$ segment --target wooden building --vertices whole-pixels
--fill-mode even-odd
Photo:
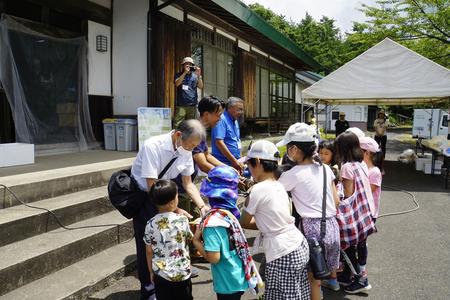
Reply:
[[[295,73],[299,70],[317,70],[321,67],[294,43],[279,32],[239,1],[204,0],[184,1],[174,1],[169,10],[157,10],[153,27],[154,31],[155,51],[152,57],[154,66],[152,95],[148,105],[155,106],[164,106],[174,108],[175,98],[175,87],[173,83],[174,73],[180,71],[180,61],[185,56],[191,56],[202,69],[205,86],[200,96],[212,94],[224,99],[234,95],[245,100],[245,123],[288,124],[297,119],[295,99]]]
[[[98,142],[103,140],[102,119],[113,116],[135,117],[138,106],[161,106],[175,108],[176,99],[174,76],[180,69],[181,58],[191,55],[202,70],[205,85],[199,96],[215,95],[224,99],[232,95],[243,98],[245,102],[245,119],[247,123],[280,124],[297,120],[295,98],[296,71],[318,70],[322,67],[290,40],[280,33],[238,0],[129,0],[0,0],[0,13],[31,21],[38,26],[43,26],[56,35],[61,29],[75,36],[83,36],[87,39],[89,51],[88,93],[90,114],[93,131]],[[0,143],[16,141],[12,114],[4,93],[0,93]],[[100,36],[105,44],[105,49],[99,51],[97,45]]]

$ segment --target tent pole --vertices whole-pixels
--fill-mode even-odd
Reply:
[[[301,108],[300,115],[300,122],[304,122],[304,100],[300,91]]]
[[[316,101],[315,106],[316,124],[315,123],[317,132],[319,132],[319,121],[318,116],[319,104],[318,106],[319,101]]]

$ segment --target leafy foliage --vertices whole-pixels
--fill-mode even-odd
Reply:
[[[450,0],[378,0],[374,6],[363,4],[360,9],[369,20],[365,22],[354,22],[353,31],[344,36],[336,26],[333,19],[323,16],[318,22],[308,14],[298,23],[288,20],[282,15],[278,15],[269,9],[257,3],[250,5],[251,9],[260,15],[274,27],[295,42],[321,64],[327,72],[331,72],[368,49],[385,38],[389,37],[424,56],[446,67],[450,67]]]
[[[346,48],[344,61],[348,61],[366,50],[386,37],[390,37],[416,52],[446,67],[450,67],[450,0],[378,0],[375,7],[363,4],[360,9],[366,16],[370,20],[362,23],[358,22],[354,22],[353,33],[349,33],[344,43]]]
[[[264,18],[270,24],[288,37],[300,46],[304,51],[308,53],[326,69],[326,71],[331,71],[337,68],[343,63],[341,54],[343,46],[340,30],[335,25],[333,19],[324,16],[320,21],[316,21],[307,13],[300,23],[296,23],[291,20],[287,20],[285,16],[276,14],[269,9],[257,3],[250,5],[250,8]]]

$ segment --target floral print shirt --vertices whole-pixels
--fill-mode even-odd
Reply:
[[[155,274],[169,281],[176,282],[186,280],[190,277],[191,272],[188,242],[194,237],[190,230],[187,217],[171,212],[167,212],[158,214],[149,220],[146,226],[144,237],[144,242],[148,245],[152,247],[153,251],[152,268]]]

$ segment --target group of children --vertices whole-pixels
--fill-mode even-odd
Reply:
[[[245,290],[258,291],[263,285],[262,280],[250,253],[264,252],[266,264],[264,276],[264,299],[321,299],[321,285],[336,291],[343,285],[345,292],[354,293],[370,289],[366,271],[367,245],[365,240],[360,240],[357,244],[346,247],[345,252],[353,266],[354,272],[345,264],[342,272],[338,273],[342,243],[337,216],[341,202],[351,198],[361,186],[365,190],[367,205],[374,223],[378,215],[381,187],[382,155],[376,142],[359,131],[352,129],[339,135],[334,142],[322,141],[317,148],[318,138],[315,128],[303,123],[296,123],[289,128],[282,141],[275,145],[269,141],[261,140],[252,144],[245,161],[255,183],[241,211],[237,208],[239,175],[234,169],[226,166],[219,166],[212,169],[202,183],[200,191],[209,201],[211,209],[202,219],[194,235],[190,229],[187,217],[174,213],[178,205],[177,186],[171,180],[158,180],[151,188],[149,196],[160,212],[147,223],[144,239],[147,246],[147,260],[151,278],[156,290],[156,299],[192,299],[191,268],[188,243],[192,240],[194,246],[210,264],[214,288],[218,299],[240,299]],[[309,255],[308,239],[321,240],[320,226],[324,188],[326,201],[325,213],[326,219],[326,233],[323,239],[327,263],[331,273],[330,280],[316,280],[308,267]],[[260,230],[250,250],[242,228]],[[277,147],[286,145],[285,165],[280,165],[280,153]],[[299,223],[293,216],[293,209],[300,217]]]

